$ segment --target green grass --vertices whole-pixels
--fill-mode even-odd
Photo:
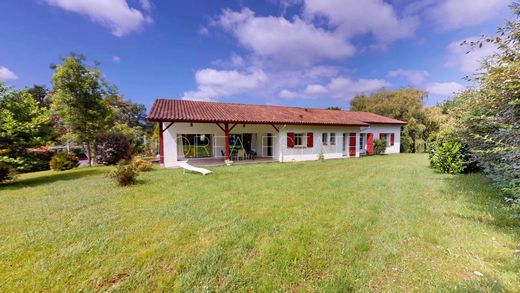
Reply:
[[[181,170],[157,169],[140,175],[138,184],[125,188],[117,187],[105,177],[106,167],[83,168],[64,172],[41,172],[21,176],[18,183],[0,187],[0,291],[127,290],[154,291],[158,290],[265,291],[520,291],[520,256],[514,252],[520,248],[520,223],[487,180],[479,174],[453,176],[438,174],[428,168],[426,155],[394,155],[359,159],[280,164],[276,163],[212,168],[213,175],[183,174]],[[482,272],[483,276],[474,275],[474,271]]]

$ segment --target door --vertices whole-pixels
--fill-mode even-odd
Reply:
[[[367,133],[367,153],[368,155],[372,155],[374,153],[374,149],[373,140],[374,134],[372,133]]]
[[[349,136],[349,156],[351,157],[355,157],[356,155],[356,133],[350,133]]]
[[[246,152],[247,150],[247,152],[251,151],[252,139],[252,134],[250,133],[244,133],[243,136],[243,146]]]
[[[267,150],[267,156],[271,157],[272,155],[272,144],[273,142],[272,135],[273,134],[269,133],[267,135],[267,146],[266,144]]]

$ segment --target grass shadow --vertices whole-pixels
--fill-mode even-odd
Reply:
[[[26,178],[19,179],[13,182],[9,182],[2,185],[0,185],[0,190],[15,190],[20,188],[31,187],[48,184],[51,184],[57,181],[69,180],[73,180],[78,179],[85,176],[105,174],[105,170],[99,169],[94,169],[85,167],[76,170],[68,171],[54,172],[50,171],[46,171],[48,174],[41,176]]]
[[[465,202],[469,203],[470,208],[481,215],[464,215],[460,214],[452,215],[466,220],[478,222],[482,224],[490,226],[512,236],[516,241],[520,241],[520,215],[510,208],[510,204],[504,201],[503,196],[500,191],[491,184],[490,180],[480,173],[472,173],[468,174],[463,174],[444,179],[447,184],[449,192],[455,196],[462,197]]]

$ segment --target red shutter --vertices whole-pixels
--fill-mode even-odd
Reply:
[[[349,136],[349,156],[354,157],[356,156],[356,133],[350,133]]]
[[[307,135],[307,147],[312,148],[313,146],[313,132],[308,132]]]
[[[372,155],[374,153],[374,149],[373,140],[374,134],[372,133],[367,133],[367,153],[368,155]]]
[[[289,148],[293,148],[294,146],[294,137],[295,137],[293,132],[289,132],[288,134],[287,132],[287,147]]]
[[[390,145],[393,146],[394,144],[394,140],[395,138],[394,133],[391,133],[390,140]]]

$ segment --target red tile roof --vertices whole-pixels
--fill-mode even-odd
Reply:
[[[166,99],[156,99],[148,116],[148,120],[153,121],[190,122],[219,122],[257,124],[279,124],[302,125],[338,125],[367,126],[370,124],[392,124],[401,125],[407,123],[402,121],[367,112],[359,112],[310,108],[290,107],[212,102]]]

